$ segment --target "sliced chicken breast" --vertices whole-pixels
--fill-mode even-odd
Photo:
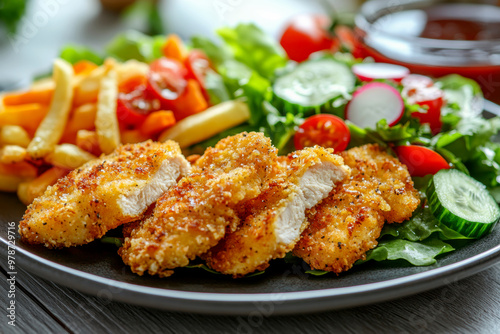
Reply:
[[[267,187],[278,166],[277,159],[277,151],[271,144],[270,140],[260,133],[243,133],[222,140],[213,148],[209,148],[193,165],[191,174],[181,179],[178,185],[168,190],[157,202],[152,216],[131,230],[119,252],[125,263],[130,266],[132,271],[141,275],[147,272],[152,275],[169,276],[173,273],[172,269],[188,265],[189,261],[202,254],[215,245],[224,236],[226,229],[233,230],[239,223],[239,218],[235,210],[237,205],[260,195]]]
[[[236,231],[228,233],[218,244],[202,256],[208,266],[217,271],[239,277],[258,270],[262,270],[269,266],[269,260],[282,257],[293,248],[307,224],[305,212],[314,206],[329,194],[335,184],[345,179],[349,174],[349,168],[343,165],[342,158],[323,148],[316,147],[304,149],[291,154],[283,160],[281,168],[270,185],[269,189],[253,200],[244,203],[237,209],[241,222]]]
[[[366,145],[361,147],[357,147],[341,153],[344,161],[352,170],[350,178],[338,185],[326,199],[312,209],[308,211],[307,218],[310,224],[293,250],[294,255],[300,257],[314,269],[329,271],[339,273],[350,269],[357,260],[365,258],[365,253],[377,246],[377,241],[385,221],[392,223],[401,222],[409,218],[420,203],[418,192],[414,189],[412,180],[406,167],[395,158],[391,156],[377,145]]]
[[[71,172],[48,189],[29,206],[19,225],[19,231],[24,242],[35,244],[42,244],[50,248],[69,247],[88,243],[102,236],[108,231],[118,226],[141,218],[146,209],[190,170],[190,165],[183,156],[177,143],[170,141],[163,143],[155,143],[148,141],[143,143],[122,146],[110,155],[103,156]]]

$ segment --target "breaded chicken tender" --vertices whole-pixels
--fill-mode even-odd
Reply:
[[[278,167],[277,160],[277,151],[271,144],[270,140],[260,133],[242,133],[222,140],[213,148],[209,148],[193,165],[191,174],[181,179],[177,186],[171,188],[158,200],[152,216],[130,232],[119,252],[124,262],[131,267],[132,271],[141,275],[146,272],[164,277],[173,274],[172,269],[188,265],[189,261],[204,253],[212,247],[224,236],[226,228],[233,231],[240,222],[235,207],[240,203],[259,196],[269,185],[270,178]]]
[[[330,193],[336,183],[346,178],[349,174],[349,168],[344,166],[341,158],[330,151],[320,147],[314,147],[295,152],[281,160],[281,168],[275,176],[268,189],[255,199],[245,202],[238,209],[238,215],[242,222],[236,231],[227,233],[225,237],[214,247],[202,257],[211,268],[222,273],[239,277],[258,270],[263,270],[269,266],[269,261],[276,258],[280,258],[293,249],[301,234],[307,225],[305,210],[313,207]]]
[[[141,218],[146,209],[160,197],[167,189],[176,184],[178,180],[189,172],[191,166],[183,156],[177,143],[170,141],[163,143],[155,143],[149,141],[139,144],[125,145],[118,148],[111,154],[90,162],[73,171],[49,188],[28,207],[19,225],[19,231],[23,241],[32,244],[43,244],[51,249],[85,244],[103,236],[106,232],[118,226]]]
[[[365,258],[365,253],[377,245],[377,240],[385,221],[392,223],[398,223],[410,218],[414,210],[418,207],[420,200],[407,169],[403,164],[376,145],[366,145],[361,147],[357,147],[341,153],[345,164],[351,167],[351,177],[336,187],[327,198],[306,213],[310,224],[293,250],[294,255],[300,257],[314,269],[329,271],[339,273],[350,269],[357,260]]]

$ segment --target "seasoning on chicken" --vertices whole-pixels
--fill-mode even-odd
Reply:
[[[376,246],[378,238],[385,221],[389,223],[399,223],[411,217],[414,210],[418,207],[420,200],[407,169],[403,164],[376,145],[366,145],[361,147],[357,147],[341,153],[345,163],[351,168],[351,177],[336,187],[327,198],[307,213],[310,225],[302,234],[301,240],[297,243],[293,251],[294,255],[300,257],[314,269],[329,271],[339,273],[350,269],[357,260],[365,258],[365,253]]]
[[[234,230],[240,222],[234,207],[243,202],[259,196],[267,187],[278,166],[277,159],[277,151],[271,144],[270,140],[260,133],[242,133],[235,136],[223,139],[213,148],[209,148],[193,165],[191,174],[181,179],[177,186],[171,188],[158,200],[152,216],[130,232],[130,236],[126,238],[123,247],[118,251],[125,263],[130,266],[132,271],[141,275],[146,272],[164,277],[169,276],[173,273],[172,269],[188,265],[189,261],[204,253],[212,247],[224,236],[226,229]]]
[[[118,226],[141,218],[146,209],[160,197],[167,189],[176,184],[178,180],[189,172],[190,166],[181,153],[179,146],[175,142],[155,143],[149,141],[139,144],[125,145],[118,148],[111,154],[90,162],[71,172],[48,189],[29,206],[19,225],[19,231],[23,241],[32,244],[43,244],[51,249],[86,244],[102,236],[108,231]]]
[[[345,179],[349,174],[349,168],[345,167],[341,158],[328,150],[317,146],[292,153],[282,161],[281,171],[275,176],[268,190],[255,199],[244,203],[238,208],[241,224],[235,232],[226,234],[223,240],[202,257],[211,268],[222,273],[239,277],[255,271],[267,268],[271,259],[282,258],[287,252],[292,250],[307,225],[305,210],[313,207],[330,193],[335,184]]]

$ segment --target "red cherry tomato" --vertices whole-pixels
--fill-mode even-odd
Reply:
[[[309,117],[298,129],[294,137],[294,142],[296,149],[302,149],[305,147],[310,147],[315,145],[319,145],[324,147],[333,148],[337,153],[345,150],[350,140],[350,132],[347,126],[343,120],[337,116],[326,114],[320,114]]]
[[[127,128],[136,128],[141,125],[149,114],[153,111],[161,109],[161,104],[159,100],[155,98],[150,98],[147,96],[146,87],[142,85],[127,93],[119,93],[117,101],[117,118],[121,126]]]
[[[205,88],[205,79],[207,72],[211,70],[211,64],[208,58],[203,51],[194,49],[188,55],[184,62],[185,67],[187,70],[187,79],[193,79],[197,81],[202,89],[203,94],[206,100],[209,101],[209,96]]]
[[[407,166],[411,176],[422,177],[429,174],[433,174],[433,175],[442,169],[449,169],[450,166],[446,160],[438,153],[426,147],[413,145],[406,146],[399,146],[395,148],[397,154],[400,161]]]
[[[291,20],[280,39],[280,43],[288,55],[289,59],[299,62],[305,61],[312,53],[323,50],[328,50],[337,51],[339,46],[338,40],[330,35],[327,31],[332,21],[325,15],[299,15]]]
[[[433,134],[436,134],[440,132],[442,126],[441,117],[441,109],[444,104],[444,93],[442,90],[435,86],[431,78],[425,76],[412,74],[402,80],[403,90],[402,95],[405,96],[410,104],[417,104],[426,109],[426,112],[416,112],[412,113],[412,116],[420,119],[420,122],[429,125]]]
[[[148,76],[147,89],[149,94],[160,101],[162,109],[172,109],[172,102],[182,95],[187,85],[187,71],[183,65],[183,64],[175,60],[166,58],[161,58],[150,64],[150,71]]]

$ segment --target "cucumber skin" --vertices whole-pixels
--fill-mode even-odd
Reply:
[[[332,99],[321,105],[313,106],[303,106],[299,104],[293,103],[286,100],[277,95],[273,89],[272,104],[284,115],[290,113],[294,115],[309,116],[317,114],[326,113],[335,115],[344,119],[344,107],[333,107],[333,101],[341,96],[339,95]]]
[[[444,207],[438,197],[432,177],[426,192],[429,207],[434,216],[443,224],[461,234],[464,236],[477,239],[491,232],[491,230],[495,227],[499,220],[498,219],[494,222],[488,224],[482,223],[472,223],[465,219],[454,214]]]

